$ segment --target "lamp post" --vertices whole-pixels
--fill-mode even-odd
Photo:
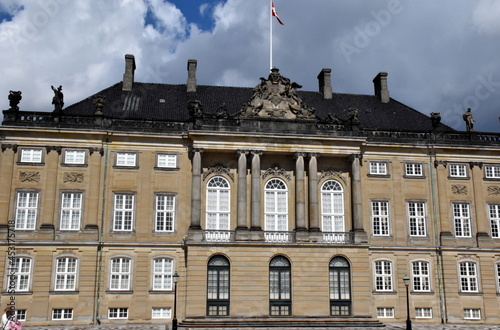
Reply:
[[[412,330],[412,325],[410,317],[410,309],[409,294],[409,290],[410,278],[406,273],[403,279],[406,289],[406,298],[407,310],[406,329],[408,330]]]
[[[177,285],[179,277],[179,275],[176,270],[173,276],[172,276],[174,284],[174,307],[172,323],[172,330],[177,330],[177,316],[176,318],[177,309],[176,304],[177,306]]]

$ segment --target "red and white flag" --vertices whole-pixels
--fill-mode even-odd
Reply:
[[[279,17],[274,5],[274,2],[271,2],[271,8],[272,16],[276,17],[276,18],[281,25],[285,25],[284,24]]]

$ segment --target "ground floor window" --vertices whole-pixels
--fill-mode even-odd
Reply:
[[[228,259],[221,255],[216,255],[209,260],[208,265],[207,298],[207,316],[229,316],[229,307],[230,299],[229,301],[230,283],[230,265]]]
[[[378,307],[377,310],[377,317],[380,318],[394,318],[394,308],[392,307]]]
[[[350,269],[348,261],[342,257],[336,257],[331,260],[329,267],[330,301],[330,314],[333,316],[351,316],[351,306],[350,283]]]
[[[72,320],[73,318],[73,309],[69,308],[64,308],[60,309],[53,309],[52,312],[52,320]]]
[[[481,316],[480,309],[472,308],[465,308],[464,311],[464,319],[481,319]]]
[[[416,308],[415,311],[415,317],[418,318],[432,318],[432,308]]]
[[[109,308],[108,311],[108,318],[111,319],[128,319],[128,308]]]
[[[287,316],[291,315],[291,266],[289,260],[283,256],[275,256],[270,263],[270,289],[270,316]]]

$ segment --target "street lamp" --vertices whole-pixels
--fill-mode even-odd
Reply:
[[[176,318],[177,309],[176,304],[177,306],[177,285],[179,277],[179,275],[176,270],[173,276],[172,276],[174,284],[174,311],[172,323],[172,330],[177,330],[177,316]]]
[[[408,330],[412,330],[412,325],[410,317],[410,311],[409,294],[409,290],[410,278],[405,272],[405,277],[404,275],[403,279],[406,289],[406,298],[407,310],[406,329]]]

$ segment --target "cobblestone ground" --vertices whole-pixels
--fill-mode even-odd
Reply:
[[[23,329],[50,330],[95,330],[99,329],[108,330],[171,330],[170,325],[132,324],[128,324],[126,325],[106,325],[70,326],[37,326],[23,327]],[[299,328],[292,327],[286,328],[270,327],[248,328],[225,328],[222,330],[339,330],[343,329],[350,330],[406,330],[406,324],[386,324],[386,327],[370,328],[348,327],[321,327]],[[500,325],[485,325],[445,324],[417,324],[413,323],[412,330],[465,330],[469,329],[474,330],[500,330]],[[212,328],[189,328],[179,327],[178,330],[215,330]]]

